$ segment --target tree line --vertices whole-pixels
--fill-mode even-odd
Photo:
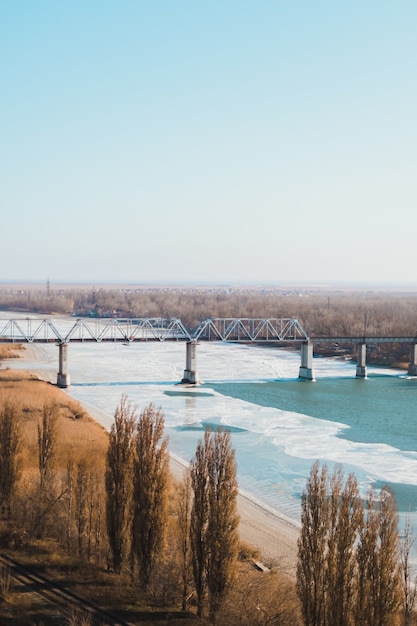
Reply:
[[[166,501],[168,493],[168,472],[169,462],[167,439],[163,437],[164,419],[161,411],[151,404],[141,412],[138,418],[124,396],[116,411],[114,422],[111,428],[105,478],[107,500],[107,526],[112,566],[118,574],[129,557],[131,570],[136,569],[139,583],[145,589],[149,588],[155,566],[163,558],[164,534],[168,522]],[[186,610],[192,578],[197,598],[197,615],[202,619],[207,599],[210,621],[214,622],[217,611],[230,581],[238,547],[237,483],[235,462],[229,432],[220,430],[213,432],[207,430],[199,443],[180,494],[177,515],[181,552],[182,606]]]
[[[2,286],[0,290],[0,309],[22,311],[30,313],[57,313],[81,316],[130,318],[147,317],[179,317],[190,332],[195,329],[201,320],[208,317],[244,317],[275,318],[288,317],[298,319],[310,336],[415,336],[417,327],[417,293],[304,289],[198,288],[142,288],[138,289],[120,288],[33,288],[13,289]],[[389,365],[399,361],[407,362],[409,358],[409,347],[401,344],[381,344],[369,350],[369,362]],[[352,350],[352,346],[338,346],[330,347],[336,354],[342,349]],[[329,350],[328,346],[320,346],[318,351]]]
[[[398,518],[394,496],[388,488],[383,488],[378,494],[371,488],[364,501],[360,494],[355,476],[351,474],[344,480],[342,468],[338,465],[331,476],[325,464],[321,469],[317,461],[313,466],[302,498],[301,531],[298,543],[297,590],[302,609],[304,626],[408,626],[412,623],[417,587],[417,580],[412,576],[410,564],[410,552],[413,540],[409,525],[406,525],[404,540],[400,543],[398,529]]]
[[[103,471],[85,458],[76,459],[68,453],[65,471],[57,474],[55,460],[58,438],[56,405],[45,403],[37,428],[37,476],[31,475],[22,490],[18,488],[21,477],[20,453],[22,445],[21,428],[22,417],[17,404],[6,400],[0,409],[0,502],[2,519],[9,523],[11,545],[29,538],[53,537],[70,552],[75,552],[79,557],[98,562],[102,561],[104,548],[107,569],[120,575],[125,569],[143,591],[149,591],[167,566],[173,579],[181,580],[181,603],[184,611],[189,608],[189,600],[195,593],[198,617],[214,622],[225,594],[231,582],[238,551],[238,530],[236,465],[228,431],[206,431],[200,442],[175,502],[169,502],[171,490],[167,439],[164,435],[164,417],[162,411],[151,404],[138,415],[124,395],[115,412]],[[177,554],[170,564],[166,561],[169,544],[175,544]]]
[[[168,493],[169,457],[167,447],[167,439],[163,437],[164,421],[162,412],[151,404],[141,412],[138,418],[124,395],[118,408],[111,428],[105,475],[107,526],[112,567],[119,574],[124,564],[129,560],[131,571],[136,570],[139,583],[144,589],[148,589],[157,563],[162,560],[165,530],[168,522],[166,501]],[[182,607],[186,609],[190,579],[188,572],[192,571],[197,600],[197,614],[201,619],[208,598],[210,621],[214,619],[231,577],[233,563],[237,556],[238,538],[237,491],[236,468],[229,432],[218,430],[214,432],[207,430],[199,443],[181,493],[177,514],[181,551]]]

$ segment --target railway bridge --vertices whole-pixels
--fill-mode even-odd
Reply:
[[[390,337],[373,337],[309,336],[296,318],[208,318],[201,321],[197,328],[190,332],[179,318],[127,318],[123,319],[105,318],[81,318],[75,319],[55,317],[46,318],[22,317],[23,318],[0,319],[0,342],[17,343],[55,343],[59,349],[57,385],[62,388],[70,387],[70,381],[68,347],[71,342],[118,342],[129,345],[138,341],[184,341],[186,345],[186,363],[181,383],[194,385],[199,383],[196,359],[197,346],[204,341],[216,341],[238,343],[296,345],[300,345],[301,363],[299,370],[299,379],[314,381],[313,360],[314,344],[321,343],[352,344],[356,346],[357,354],[356,377],[365,379],[367,374],[366,357],[367,346],[382,343],[408,343],[410,347],[410,361],[408,371],[410,375],[417,376],[417,337],[394,336]]]

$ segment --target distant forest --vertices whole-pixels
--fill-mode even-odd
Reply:
[[[417,293],[333,290],[285,288],[242,288],[206,287],[194,288],[171,287],[111,288],[79,287],[55,288],[49,284],[39,287],[22,287],[7,285],[0,286],[0,309],[38,314],[67,314],[79,317],[103,317],[128,318],[151,317],[179,317],[188,330],[194,330],[202,319],[220,317],[287,318],[297,318],[310,336],[417,336]],[[368,345],[368,362],[390,366],[409,362],[409,346],[405,344]],[[314,346],[320,353],[345,355],[354,354],[354,346],[338,344],[330,346]]]

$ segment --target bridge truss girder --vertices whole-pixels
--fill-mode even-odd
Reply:
[[[193,340],[197,340],[204,339],[210,341],[245,342],[275,342],[294,341],[299,342],[308,340],[308,336],[304,329],[297,319],[291,318],[274,318],[270,319],[256,318],[211,318],[202,321],[193,335]]]
[[[194,332],[189,332],[179,318],[138,318],[130,319],[102,318],[92,319],[78,318],[69,329],[67,320],[65,330],[58,329],[60,319],[55,324],[49,319],[27,318],[0,320],[0,341],[25,342],[46,342],[53,341],[60,343],[91,341],[101,342],[106,341],[124,342],[155,340],[159,341],[174,340],[196,341],[200,340],[238,342],[264,342],[305,341],[309,338],[297,319],[289,318],[275,318],[271,319],[255,318],[212,318],[203,320]]]
[[[0,341],[23,342],[31,343],[36,342],[62,341],[63,339],[60,333],[51,320],[45,319],[24,318],[20,319],[0,320]]]
[[[109,341],[122,341],[131,342],[137,340],[145,341],[150,340],[165,341],[166,339],[175,340],[190,340],[192,339],[180,320],[176,318],[147,318],[105,319],[99,319],[89,322],[79,318],[65,338],[65,341],[77,340],[82,341],[86,339],[94,340],[98,342]]]
[[[93,320],[77,319],[69,330],[61,331],[48,319],[21,318],[23,319],[0,320],[0,341],[23,342],[45,342],[54,341],[60,343],[91,341],[99,342],[108,341],[115,341],[154,340],[163,341],[167,339],[174,340],[184,340],[191,341],[191,336],[178,318],[147,318],[125,319],[102,318]]]

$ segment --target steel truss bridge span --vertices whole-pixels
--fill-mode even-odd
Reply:
[[[80,318],[70,325],[67,320],[28,318],[0,320],[0,342],[54,342],[59,343],[82,342],[101,342],[110,341],[117,342],[181,340],[188,341],[259,342],[301,342],[309,340],[307,334],[297,319],[289,318],[210,318],[202,320],[195,331],[188,331],[179,318],[136,318],[120,319],[106,318],[88,319]]]
[[[306,341],[309,339],[307,334],[297,319],[289,318],[275,318],[271,319],[253,318],[210,318],[202,321],[196,330],[193,335],[193,340],[199,341],[200,340],[234,342],[267,342]]]
[[[62,388],[70,387],[70,377],[68,363],[68,345],[72,342],[121,342],[127,344],[137,341],[177,341],[182,340],[186,342],[186,365],[181,383],[194,385],[199,383],[196,362],[196,349],[200,341],[242,342],[289,342],[308,343],[308,337],[298,320],[289,318],[275,319],[249,318],[217,318],[203,319],[195,331],[189,332],[179,318],[139,318],[117,319],[112,318],[78,319],[73,323],[66,318],[56,318],[40,319],[28,317],[15,319],[0,320],[0,342],[39,343],[54,342],[59,348],[59,367],[57,377],[57,385]]]
[[[26,342],[31,343],[38,342],[42,343],[49,342],[63,343],[76,342],[129,342],[137,340],[148,340],[163,341],[167,339],[191,341],[191,336],[178,318],[152,318],[120,319],[107,318],[87,319],[78,319],[72,324],[65,320],[60,320],[29,318],[0,320],[0,342]]]
[[[199,383],[196,359],[197,344],[210,341],[244,343],[296,343],[300,344],[301,364],[298,377],[305,380],[314,380],[313,365],[313,344],[323,342],[343,342],[356,344],[357,358],[356,377],[365,379],[367,375],[366,358],[367,344],[393,342],[408,342],[410,346],[410,361],[408,371],[409,375],[417,377],[417,337],[309,337],[296,318],[211,318],[202,320],[194,331],[187,330],[179,318],[137,318],[119,319],[111,318],[81,319],[74,320],[56,317],[45,319],[25,317],[0,320],[0,342],[31,343],[40,343],[53,342],[59,346],[59,368],[57,376],[57,386],[64,388],[70,386],[70,377],[68,365],[68,345],[72,342],[121,342],[129,344],[136,341],[186,341],[186,365],[181,383],[192,385]]]

